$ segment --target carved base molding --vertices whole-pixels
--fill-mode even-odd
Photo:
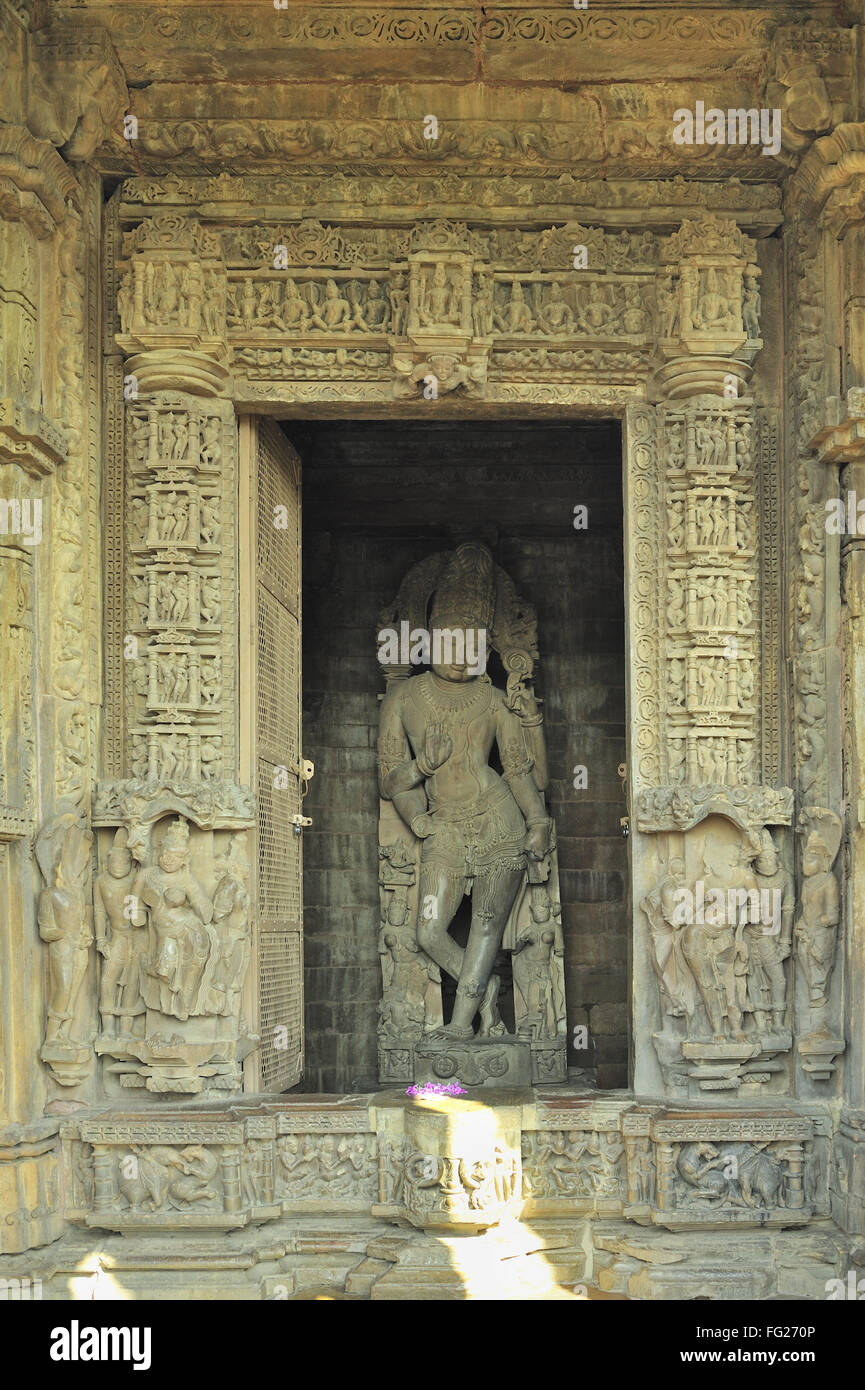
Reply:
[[[233,1106],[189,1105],[186,1109],[83,1112],[60,1120],[62,1174],[58,1171],[57,1120],[45,1120],[40,1131],[0,1134],[0,1181],[5,1183],[4,1209],[44,1226],[12,1241],[10,1220],[1,1229],[0,1278],[38,1278],[45,1298],[151,1297],[293,1298],[315,1291],[376,1300],[572,1297],[582,1283],[637,1299],[826,1297],[826,1280],[846,1277],[852,1240],[825,1218],[843,1205],[861,1206],[862,1115],[849,1111],[835,1134],[827,1106],[719,1110],[638,1103],[628,1096],[580,1094],[559,1087],[475,1093],[471,1100],[390,1092],[364,1096],[258,1097]],[[41,1216],[25,1166],[47,1164],[39,1187]],[[36,1234],[47,1249],[14,1255],[37,1244]],[[738,1232],[734,1252],[729,1245],[729,1227]],[[182,1260],[169,1259],[175,1240]]]
[[[685,1230],[799,1226],[828,1211],[828,1115],[799,1108],[715,1110],[636,1103],[631,1099],[580,1095],[557,1088],[551,1092],[528,1088],[477,1090],[470,1098],[385,1092],[369,1096],[281,1099],[262,1097],[227,1107],[199,1104],[182,1111],[114,1111],[108,1118],[84,1112],[61,1122],[68,1221],[120,1231],[226,1230],[305,1213],[387,1217],[426,1230],[481,1231],[504,1220],[596,1216]]]

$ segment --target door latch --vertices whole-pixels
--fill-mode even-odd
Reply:
[[[310,827],[313,823],[312,818],[299,814],[295,814],[290,817],[290,822],[294,829],[295,835],[300,836],[303,828]]]
[[[625,816],[619,819],[622,836],[627,839],[630,833],[630,820],[629,816]]]

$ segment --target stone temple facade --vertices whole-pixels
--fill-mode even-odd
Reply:
[[[95,1281],[126,1296],[269,1298],[563,1297],[581,1285],[635,1299],[821,1298],[856,1262],[865,1225],[865,584],[865,129],[861,0],[400,4],[161,0],[0,0],[0,634],[0,1280],[54,1299],[89,1298]],[[488,639],[489,679],[409,646],[435,621]]]

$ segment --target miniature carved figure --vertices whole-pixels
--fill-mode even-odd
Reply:
[[[106,1035],[131,1033],[134,1019],[144,1011],[139,984],[140,956],[147,937],[140,929],[146,925],[146,914],[132,891],[138,870],[127,844],[128,832],[121,827],[106,858],[105,870],[95,879],[94,892],[96,947],[103,959],[100,987],[100,1008],[103,1030]]]
[[[46,885],[39,895],[37,919],[40,937],[48,948],[48,996],[45,1044],[77,1045],[69,1032],[87,965],[92,936],[89,913],[83,894],[93,837],[80,813],[68,810],[59,814],[45,824],[36,841],[35,854]]]
[[[797,953],[807,984],[812,1009],[825,1007],[828,981],[833,962],[836,935],[840,918],[840,901],[838,883],[831,870],[840,845],[842,825],[840,818],[834,812],[821,808],[806,808],[801,812],[800,825],[807,834],[802,856],[803,881],[801,890],[800,911],[795,930]]]

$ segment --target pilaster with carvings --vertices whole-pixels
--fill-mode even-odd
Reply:
[[[225,272],[218,239],[194,220],[161,213],[130,230],[119,249],[116,346],[127,356],[122,372],[123,430],[113,433],[123,459],[112,459],[112,503],[120,512],[117,540],[123,560],[117,589],[108,595],[114,648],[109,655],[109,682],[120,698],[110,711],[106,742],[117,777],[98,784],[94,823],[115,833],[100,836],[100,871],[95,888],[100,975],[101,1029],[95,1047],[121,1086],[173,1093],[240,1089],[240,1063],[255,1044],[241,1016],[241,994],[250,956],[248,829],[253,817],[248,792],[237,784],[237,588],[235,555],[237,446],[233,407],[219,392],[226,384]]]

